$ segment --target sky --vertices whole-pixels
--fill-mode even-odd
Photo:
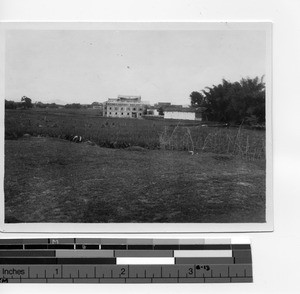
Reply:
[[[86,104],[94,102],[103,102],[110,98],[115,98],[119,95],[138,95],[152,104],[159,102],[167,102],[184,105],[190,104],[189,94],[193,91],[200,91],[205,88],[220,83],[224,79],[234,82],[246,77],[260,77],[266,73],[266,36],[264,31],[242,30],[155,30],[151,31],[141,30],[39,30],[12,30],[6,32],[5,67],[5,99],[19,101],[23,95],[31,98],[33,102],[77,103]]]

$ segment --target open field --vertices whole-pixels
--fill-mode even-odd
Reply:
[[[265,222],[265,160],[248,161],[238,157],[209,153],[201,153],[192,155],[185,151],[171,151],[167,150],[125,149],[102,148],[98,146],[91,146],[85,143],[79,144],[56,138],[31,137],[17,140],[5,140],[5,210],[6,222],[116,222],[175,222],[223,222]]]
[[[6,111],[5,124],[5,210],[6,222],[116,222],[184,222],[265,222],[265,132],[235,128],[202,127],[200,122],[194,121],[111,119],[100,116],[98,110],[34,109]],[[69,141],[73,135],[83,136],[84,142],[79,144]]]
[[[224,154],[237,155],[248,160],[261,159],[265,159],[265,131],[252,130],[241,128],[222,128],[202,127],[202,123],[197,121],[153,120],[140,119],[142,120],[114,118],[107,118],[100,116],[99,110],[90,109],[84,110],[60,109],[33,109],[29,110],[6,110],[5,115],[5,139],[16,139],[21,137],[25,134],[29,134],[33,136],[45,136],[65,139],[77,135],[82,136],[85,141],[89,140],[102,147],[117,148],[125,148],[129,146],[138,146],[153,150],[157,149],[172,150],[183,150],[199,152],[211,152]]]

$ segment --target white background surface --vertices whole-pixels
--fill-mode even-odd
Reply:
[[[194,0],[171,0],[167,1],[157,0],[148,1],[140,0],[114,0],[106,1],[86,0],[82,1],[76,0],[65,1],[61,0],[46,1],[42,0],[0,0],[0,21],[7,21],[270,21],[274,22],[273,33],[273,103],[274,191],[275,230],[271,233],[248,233],[244,235],[251,238],[253,251],[254,284],[174,284],[156,285],[152,284],[138,285],[81,285],[77,284],[55,285],[20,285],[4,284],[0,285],[0,293],[116,293],[272,293],[300,293],[299,273],[300,257],[299,217],[300,211],[300,174],[299,170],[300,158],[300,123],[299,119],[300,81],[300,1],[296,0],[283,1],[279,0],[268,1],[258,0],[247,1],[235,0],[212,0],[208,1]],[[237,234],[228,234],[228,238]],[[10,238],[17,237],[13,233]],[[204,237],[199,235],[192,237]]]

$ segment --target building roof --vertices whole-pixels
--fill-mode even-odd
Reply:
[[[190,112],[195,113],[195,110],[191,108],[175,107],[171,107],[173,106],[169,107],[168,107],[164,109],[164,112]]]
[[[120,101],[135,101],[140,102],[141,100],[141,96],[136,96],[122,95],[118,95],[118,98],[116,98]]]
[[[102,104],[106,105],[110,104],[113,105],[120,104],[125,105],[129,104],[144,105],[149,105],[151,104],[147,101],[141,101],[141,96],[123,96],[119,95],[118,98],[108,98],[108,100]]]
[[[141,98],[141,96],[137,96],[127,95],[118,95],[118,98],[133,99]]]
[[[167,107],[165,106],[170,106],[171,104],[171,102],[159,102],[154,105],[160,107],[162,106]]]

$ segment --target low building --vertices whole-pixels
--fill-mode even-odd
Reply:
[[[154,116],[158,116],[159,114],[159,112],[157,108],[152,106],[151,106],[147,108],[147,115]]]
[[[196,115],[195,110],[191,109],[192,108],[174,107],[166,107],[164,111],[164,118],[167,119],[171,119],[190,120],[194,120],[196,119]]]
[[[171,103],[169,102],[159,102],[155,104],[154,103],[154,107],[159,108],[163,108],[172,106],[171,105]]]
[[[141,101],[141,96],[127,96],[119,95],[118,98],[110,98],[105,102],[103,104],[103,116],[110,117],[133,118],[142,118],[142,116],[146,111],[147,107],[150,103],[143,101]]]

